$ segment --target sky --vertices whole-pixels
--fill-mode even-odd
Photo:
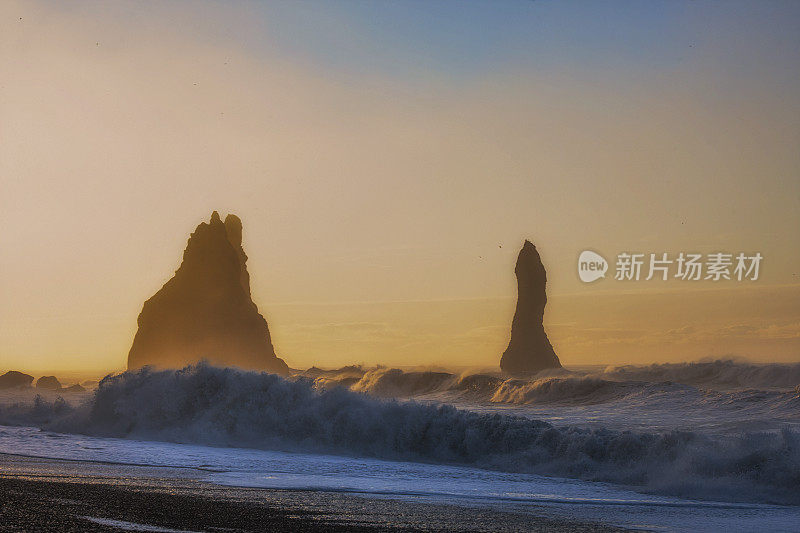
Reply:
[[[142,303],[173,275],[190,232],[214,210],[241,217],[254,300],[269,322],[277,352],[293,367],[369,364],[495,367],[508,339],[516,289],[512,265],[525,238],[536,243],[548,272],[547,331],[564,365],[625,364],[735,357],[764,361],[800,361],[800,5],[796,2],[366,2],[17,2],[0,5],[0,370],[123,369]],[[616,281],[611,276],[587,285],[577,278],[577,256],[586,249],[598,251],[613,265],[617,253],[760,252],[764,258],[757,281]]]

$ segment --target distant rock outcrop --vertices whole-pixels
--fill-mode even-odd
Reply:
[[[532,243],[526,240],[518,256],[515,270],[518,286],[518,300],[512,324],[510,342],[500,361],[500,366],[503,371],[512,375],[530,375],[545,369],[562,367],[543,328],[543,315],[547,300],[545,288],[546,282],[546,273],[536,248]]]
[[[289,373],[285,361],[276,356],[267,323],[251,299],[249,277],[246,267],[247,258],[242,247],[242,222],[234,215],[228,215],[223,223],[215,210],[209,223],[201,223],[190,237],[183,256],[183,261],[173,277],[156,294],[146,301],[138,318],[138,329],[128,356],[128,368],[133,369],[148,365],[164,368],[179,368],[204,360],[219,366],[234,366],[283,374]]]
[[[16,371],[8,371],[0,377],[0,390],[14,388],[26,388],[30,386],[34,378],[33,376]]]
[[[62,389],[64,392],[77,393],[85,392],[86,390],[84,387],[79,384],[74,384],[72,385]]]
[[[41,376],[36,382],[36,388],[47,390],[61,390],[62,386],[58,379],[54,376]]]

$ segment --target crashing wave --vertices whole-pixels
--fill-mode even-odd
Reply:
[[[411,396],[449,389],[455,379],[454,375],[448,372],[418,371],[407,372],[397,369],[376,369],[365,372],[360,380],[350,386],[351,391],[366,392],[377,396],[390,397],[398,397]]]
[[[359,367],[347,367],[336,370],[310,369],[299,376],[314,378],[317,388],[342,387],[380,397],[409,398],[436,393],[449,393],[452,400],[461,399],[477,402],[523,405],[543,404],[586,405],[617,401],[633,396],[640,398],[668,393],[697,393],[696,387],[701,387],[713,397],[712,391],[727,391],[727,396],[718,401],[744,401],[748,389],[752,397],[757,390],[791,392],[800,382],[800,364],[751,364],[720,360],[708,362],[609,367],[603,371],[591,373],[563,370],[543,372],[528,379],[507,379],[497,374],[456,374],[440,371],[405,371],[394,368],[363,369]]]
[[[614,401],[641,390],[648,385],[637,382],[618,382],[587,377],[577,378],[550,378],[530,381],[516,380],[507,380],[500,385],[491,397],[491,401],[518,405],[548,403],[571,404],[579,404],[584,405]]]
[[[724,360],[714,360],[716,361],[637,365],[613,366],[606,369],[599,375],[604,379],[623,381],[646,381],[650,382],[669,381],[685,384],[716,388],[792,389],[800,384],[800,363],[786,363],[756,364]]]
[[[504,471],[536,473],[620,483],[659,493],[688,497],[800,504],[800,434],[787,430],[776,433],[747,433],[734,438],[716,438],[691,432],[636,432],[554,426],[546,422],[498,414],[481,414],[444,405],[431,405],[380,399],[338,387],[319,390],[309,378],[290,381],[275,375],[198,365],[175,371],[142,370],[106,377],[88,402],[77,407],[58,401],[0,407],[0,423],[32,424],[53,431],[105,436],[195,443],[219,446],[246,447],[376,457],[381,459],[463,464]]]

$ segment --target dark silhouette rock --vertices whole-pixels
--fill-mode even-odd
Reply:
[[[86,390],[84,387],[79,384],[74,384],[72,385],[62,389],[64,392],[75,393],[85,392]]]
[[[0,377],[0,390],[14,388],[26,388],[30,386],[33,381],[34,377],[17,371],[8,371]]]
[[[535,246],[526,240],[518,256],[515,270],[518,286],[518,300],[512,324],[510,342],[500,361],[500,368],[508,374],[521,376],[533,374],[545,369],[560,368],[561,364],[543,328],[543,316],[547,300],[545,288],[546,284],[546,272]]]
[[[36,382],[36,388],[47,390],[61,390],[62,386],[58,379],[54,376],[41,376]]]
[[[190,237],[180,266],[173,277],[156,294],[146,301],[138,318],[138,329],[128,356],[128,368],[133,369],[148,365],[164,368],[179,368],[204,360],[216,366],[230,366],[288,374],[288,368],[284,361],[276,356],[267,323],[251,299],[249,277],[246,267],[247,258],[242,247],[242,226],[240,218],[229,214],[223,224],[216,210],[212,215],[209,223],[201,223]]]

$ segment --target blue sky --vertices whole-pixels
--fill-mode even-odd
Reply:
[[[268,36],[270,46],[336,73],[389,76],[403,82],[426,75],[459,83],[494,74],[544,70],[575,70],[600,76],[635,76],[653,69],[675,69],[697,63],[732,79],[768,73],[781,79],[780,73],[797,83],[795,63],[800,42],[800,2],[683,2],[497,1],[431,2],[412,0],[408,1],[279,2],[253,4],[252,11],[268,29],[261,35],[249,35],[250,40]]]

